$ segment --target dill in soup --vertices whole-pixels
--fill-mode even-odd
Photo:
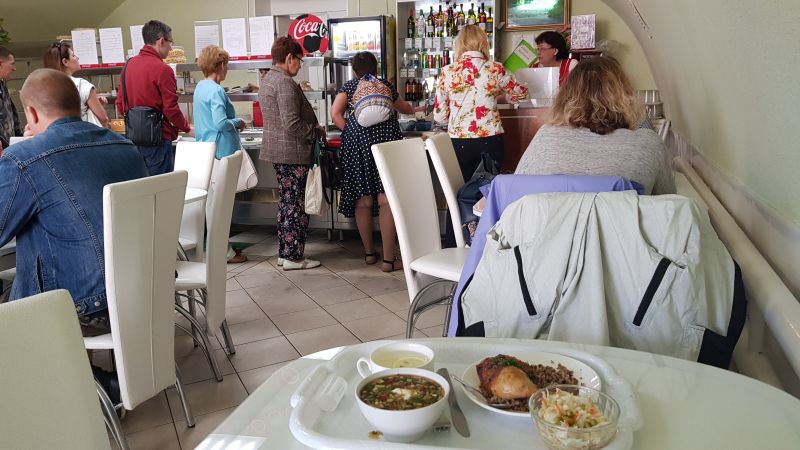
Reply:
[[[444,389],[437,383],[427,378],[414,375],[404,375],[389,375],[373,380],[365,385],[359,393],[359,398],[367,404],[376,408],[387,410],[408,410],[422,408],[435,403],[444,396]]]

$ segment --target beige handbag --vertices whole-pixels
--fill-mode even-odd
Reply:
[[[237,184],[236,193],[249,190],[255,187],[258,182],[258,178],[254,164],[246,150],[242,149],[242,162]]]

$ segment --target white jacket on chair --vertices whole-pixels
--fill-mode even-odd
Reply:
[[[544,338],[554,340],[629,348],[693,360],[702,360],[701,349],[705,344],[706,352],[719,352],[719,346],[733,349],[744,321],[744,294],[734,261],[711,226],[707,215],[690,199],[676,195],[638,196],[633,191],[599,193],[553,193],[526,196],[508,207],[488,236],[482,260],[461,298],[466,328],[482,323],[484,335],[490,337]],[[727,349],[709,359],[716,365],[725,365],[730,358]]]

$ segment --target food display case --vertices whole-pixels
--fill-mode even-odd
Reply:
[[[372,52],[378,60],[379,67],[377,76],[391,81],[394,76],[395,66],[395,44],[394,31],[395,25],[394,18],[389,16],[375,16],[371,17],[364,17],[329,19],[328,26],[332,43],[332,55],[333,59],[349,61],[356,53],[363,51]]]

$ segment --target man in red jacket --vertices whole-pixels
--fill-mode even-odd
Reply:
[[[173,41],[170,27],[162,22],[152,19],[143,26],[142,33],[145,44],[137,56],[129,61],[125,70],[125,80],[127,91],[127,104],[125,104],[121,83],[118,89],[116,104],[117,110],[123,115],[127,109],[138,106],[150,107],[161,111],[163,115],[163,123],[162,144],[154,146],[137,146],[145,161],[150,176],[174,171],[174,153],[172,147],[172,141],[177,138],[178,130],[193,134],[193,129],[179,108],[175,75],[172,69],[163,62],[172,47]]]

